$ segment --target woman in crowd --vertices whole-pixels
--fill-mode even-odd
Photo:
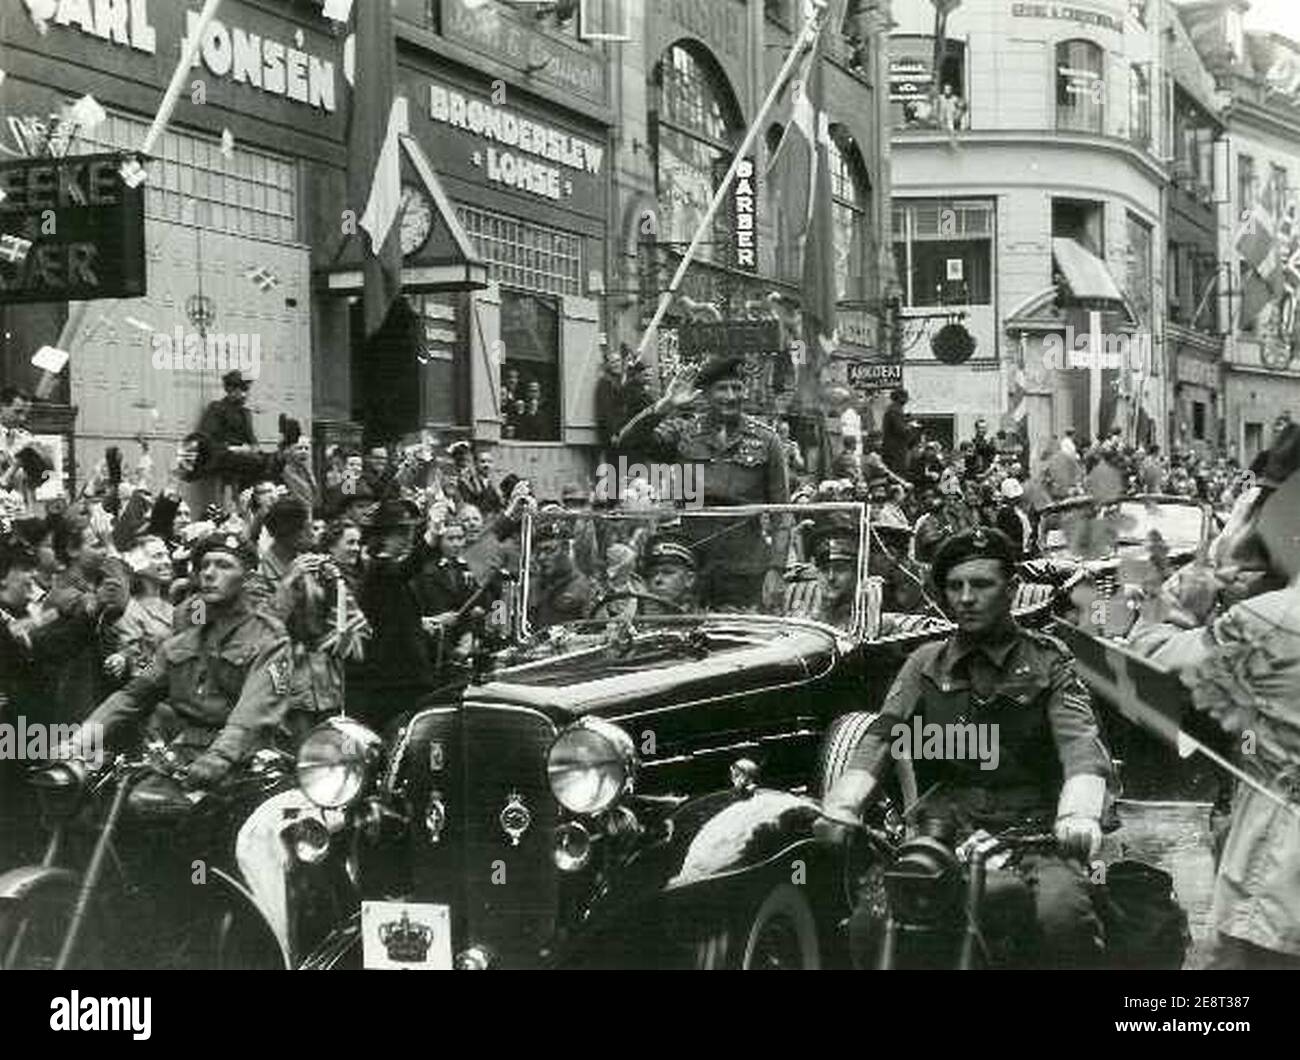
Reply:
[[[157,649],[173,633],[174,607],[167,594],[174,576],[170,552],[162,538],[152,536],[141,539],[125,558],[132,573],[132,594],[121,617],[114,622],[106,639],[110,653],[103,662],[105,671],[113,680],[124,681],[140,674],[152,663]]]

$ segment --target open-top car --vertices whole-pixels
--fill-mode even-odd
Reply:
[[[835,934],[825,910],[844,908],[843,886],[811,839],[818,797],[837,777],[910,651],[953,630],[921,579],[904,567],[906,527],[876,525],[862,504],[760,506],[696,511],[545,512],[524,522],[521,574],[499,609],[513,629],[507,646],[479,654],[464,681],[405,710],[378,751],[346,730],[328,725],[306,742],[299,771],[304,792],[320,804],[349,811],[351,825],[332,842],[353,842],[361,907],[307,963],[309,967],[643,966],[682,963],[710,967],[819,966]],[[900,773],[895,805],[916,797],[904,770]],[[1026,618],[1046,615],[1040,594],[1031,593]]]
[[[1079,574],[1090,582],[1099,597],[1107,598],[1145,571],[1163,568],[1156,573],[1172,573],[1205,548],[1223,525],[1210,506],[1186,497],[1157,494],[1135,494],[1104,503],[1085,495],[1047,505],[1039,512],[1037,534],[1039,556],[1025,565],[1026,573],[1035,580],[1062,582]]]

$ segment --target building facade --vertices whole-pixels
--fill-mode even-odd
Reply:
[[[1294,250],[1293,240],[1283,233],[1283,224],[1296,207],[1296,184],[1300,179],[1300,44],[1276,34],[1243,30],[1242,19],[1249,10],[1247,0],[1217,0],[1184,5],[1183,16],[1204,63],[1214,75],[1225,101],[1227,191],[1219,250],[1225,276],[1232,279],[1222,292],[1220,312],[1227,332],[1221,394],[1225,414],[1224,435],[1228,449],[1248,463],[1269,442],[1279,418],[1300,411],[1300,359],[1295,358],[1294,301],[1297,275],[1287,261]],[[1256,254],[1271,248],[1254,240],[1260,234],[1273,243],[1271,256]]]
[[[904,316],[905,379],[920,419],[945,421],[946,433],[969,438],[977,417],[1026,431],[1033,459],[1068,429],[1082,439],[1119,425],[1131,436],[1162,439],[1166,433],[1167,340],[1164,330],[1167,156],[1173,89],[1165,36],[1170,16],[1161,4],[1101,0],[1065,5],[996,0],[968,0],[947,17],[943,44],[936,48],[936,12],[929,0],[898,1],[889,61],[893,134],[893,243]],[[936,332],[949,324],[963,325],[975,340],[973,354],[961,364],[942,363],[931,344]],[[1095,330],[1103,357],[1086,356]],[[925,99],[936,88],[938,107]]]
[[[34,429],[53,443],[64,487],[85,482],[110,446],[119,446],[128,465],[147,441],[159,472],[171,463],[177,441],[194,429],[206,403],[222,395],[221,374],[234,366],[256,380],[249,401],[259,439],[274,443],[280,412],[308,421],[312,412],[312,186],[341,162],[346,104],[342,35],[307,7],[229,0],[204,36],[192,75],[186,81],[173,120],[144,168],[146,292],[142,297],[61,301],[52,282],[49,302],[0,305],[0,373],[6,383],[33,389],[41,377],[31,355],[46,344],[71,354],[47,401],[37,406]],[[60,3],[42,29],[21,3],[0,7],[0,115],[0,146],[5,160],[139,150],[201,4],[138,0],[127,4]],[[81,125],[67,119],[67,107],[88,94],[104,109],[102,120]],[[204,363],[207,340],[220,344],[216,358]]]

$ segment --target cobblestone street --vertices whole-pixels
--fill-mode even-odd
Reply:
[[[1183,967],[1192,969],[1205,967],[1210,932],[1209,917],[1214,871],[1210,841],[1208,803],[1180,802],[1148,802],[1121,800],[1117,808],[1123,824],[1120,830],[1107,837],[1103,853],[1107,861],[1129,858],[1146,862],[1171,873],[1178,902],[1187,910],[1193,941]]]

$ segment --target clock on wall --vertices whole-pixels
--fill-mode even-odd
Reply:
[[[433,226],[434,210],[428,195],[421,189],[413,185],[403,185],[400,209],[400,248],[403,256],[408,256],[421,248],[427,242]]]

